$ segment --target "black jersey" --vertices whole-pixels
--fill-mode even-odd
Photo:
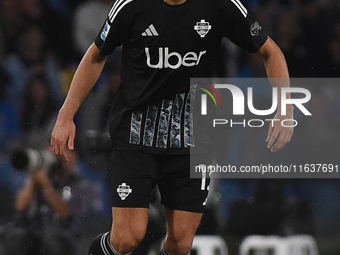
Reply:
[[[257,52],[268,37],[259,24],[248,13],[246,8],[237,0],[188,0],[184,3],[179,5],[170,5],[161,0],[116,0],[95,42],[102,56],[107,56],[117,47],[122,45],[122,56],[121,83],[113,110],[113,117],[110,129],[111,137],[115,148],[122,149],[128,148],[144,150],[157,153],[188,153],[193,144],[191,107],[194,99],[196,86],[190,84],[190,78],[197,77],[212,77],[222,38],[227,37],[234,43],[251,52]]]

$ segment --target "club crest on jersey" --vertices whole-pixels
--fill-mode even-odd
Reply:
[[[105,41],[107,37],[111,27],[108,23],[109,22],[106,22],[100,35],[100,38],[104,41]]]
[[[209,31],[212,27],[209,23],[210,22],[208,22],[203,19],[201,21],[197,22],[195,26],[194,25],[194,30],[196,30],[198,34],[199,34],[201,38],[204,38],[205,36]]]
[[[118,186],[117,191],[118,195],[120,196],[121,200],[125,200],[129,195],[131,192],[132,194],[132,188],[131,190],[130,186],[125,183],[122,183],[122,184]]]

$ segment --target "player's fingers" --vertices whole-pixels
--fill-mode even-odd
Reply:
[[[285,142],[285,138],[284,134],[280,133],[279,133],[276,140],[275,141],[275,142],[271,148],[272,153],[273,152],[276,152],[283,148],[283,146],[287,143]]]
[[[267,147],[268,149],[272,148],[273,145],[277,138],[279,133],[275,130],[274,129],[270,136],[268,140]]]
[[[66,153],[66,143],[63,143],[63,144],[59,146],[59,155],[58,155],[61,160],[65,162],[68,162],[68,159]]]
[[[267,135],[266,142],[268,142],[272,134],[273,130],[273,126],[271,125],[270,124]]]
[[[52,151],[55,152],[55,146],[54,135],[52,131],[50,142],[51,148],[52,146]]]
[[[285,132],[284,140],[285,144],[289,143],[291,140],[293,133],[293,129],[289,129],[291,130],[287,130],[286,134]]]
[[[53,142],[54,145],[53,148],[54,153],[60,158],[60,151],[59,146],[57,142]]]
[[[51,147],[55,147],[56,143],[56,138],[54,129],[53,128],[51,135],[50,143]]]
[[[294,132],[294,130],[292,127],[289,132],[287,134],[288,137],[287,138],[288,141],[286,142],[290,142]]]
[[[286,129],[283,131],[279,132],[279,134],[272,148],[271,149],[272,152],[276,152],[280,150],[289,142],[290,142],[293,132],[293,130],[291,129]]]
[[[71,150],[75,149],[74,148],[74,139],[75,139],[74,135],[72,135],[69,137],[68,144],[68,148]]]
[[[67,159],[65,151],[66,143],[58,140],[57,137],[56,139],[52,133],[51,144],[53,144],[53,147],[52,147],[55,154],[63,161],[67,161]]]

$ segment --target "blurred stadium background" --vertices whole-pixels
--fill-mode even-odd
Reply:
[[[75,69],[83,54],[98,32],[113,1],[109,0],[0,0],[0,213],[0,227],[12,222],[15,214],[15,197],[27,178],[27,174],[15,170],[11,164],[11,154],[18,148],[46,149],[57,113],[64,99]],[[244,180],[221,179],[215,181],[209,204],[198,234],[222,236],[227,244],[229,254],[238,254],[239,245],[245,236],[256,234],[271,235],[310,234],[316,239],[320,255],[340,255],[340,179]],[[305,77],[338,78],[340,74],[340,0],[243,0],[243,3],[285,53],[291,77]],[[76,172],[91,183],[92,197],[90,208],[81,216],[82,226],[78,231],[80,254],[85,254],[90,240],[97,234],[109,230],[111,219],[110,203],[107,173],[109,154],[105,148],[98,148],[88,130],[103,132],[107,131],[107,117],[110,111],[110,98],[114,97],[120,79],[119,70],[120,51],[118,49],[110,58],[102,75],[76,116],[77,132],[76,149],[78,156],[75,166]],[[291,154],[299,155],[306,160],[339,162],[340,120],[340,86],[306,86],[312,93],[312,99],[307,106],[313,114],[313,121],[301,118],[301,125],[297,128],[292,142],[278,154],[274,156],[274,162],[282,162]],[[265,131],[259,131],[258,135],[252,137],[240,128],[226,132],[226,153],[218,156],[230,164],[262,162],[272,162],[273,156],[265,150]],[[218,72],[219,77],[266,77],[260,57],[244,52],[225,39]],[[146,239],[136,254],[145,254],[152,246],[157,244],[164,234],[162,212],[158,207],[157,193],[152,204],[150,227]],[[269,94],[259,92],[259,98],[267,98]]]

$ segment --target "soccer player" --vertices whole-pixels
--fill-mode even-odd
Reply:
[[[90,246],[89,255],[130,254],[143,238],[147,227],[149,196],[153,187],[157,184],[161,194],[161,201],[165,208],[167,223],[167,233],[163,248],[160,254],[185,255],[189,254],[194,236],[200,222],[207,194],[207,186],[202,186],[201,179],[190,179],[190,150],[193,146],[191,109],[196,87],[190,83],[190,77],[213,77],[214,62],[218,54],[222,38],[227,37],[234,43],[251,52],[257,52],[263,57],[268,77],[281,78],[283,82],[271,84],[277,87],[289,86],[289,75],[284,57],[280,49],[251,16],[239,0],[117,0],[113,5],[104,24],[95,41],[89,48],[78,67],[65,102],[60,111],[52,134],[51,145],[58,156],[63,160],[68,161],[65,153],[66,147],[74,148],[75,128],[73,118],[84,99],[94,85],[101,73],[107,58],[117,47],[122,45],[122,57],[121,84],[114,105],[110,133],[113,144],[112,195],[112,209],[113,221],[111,231],[95,238]],[[279,151],[291,138],[294,129],[281,126],[278,120],[268,131],[267,146],[272,151]],[[285,118],[293,118],[293,108],[289,106]],[[279,110],[274,119],[283,119]]]

